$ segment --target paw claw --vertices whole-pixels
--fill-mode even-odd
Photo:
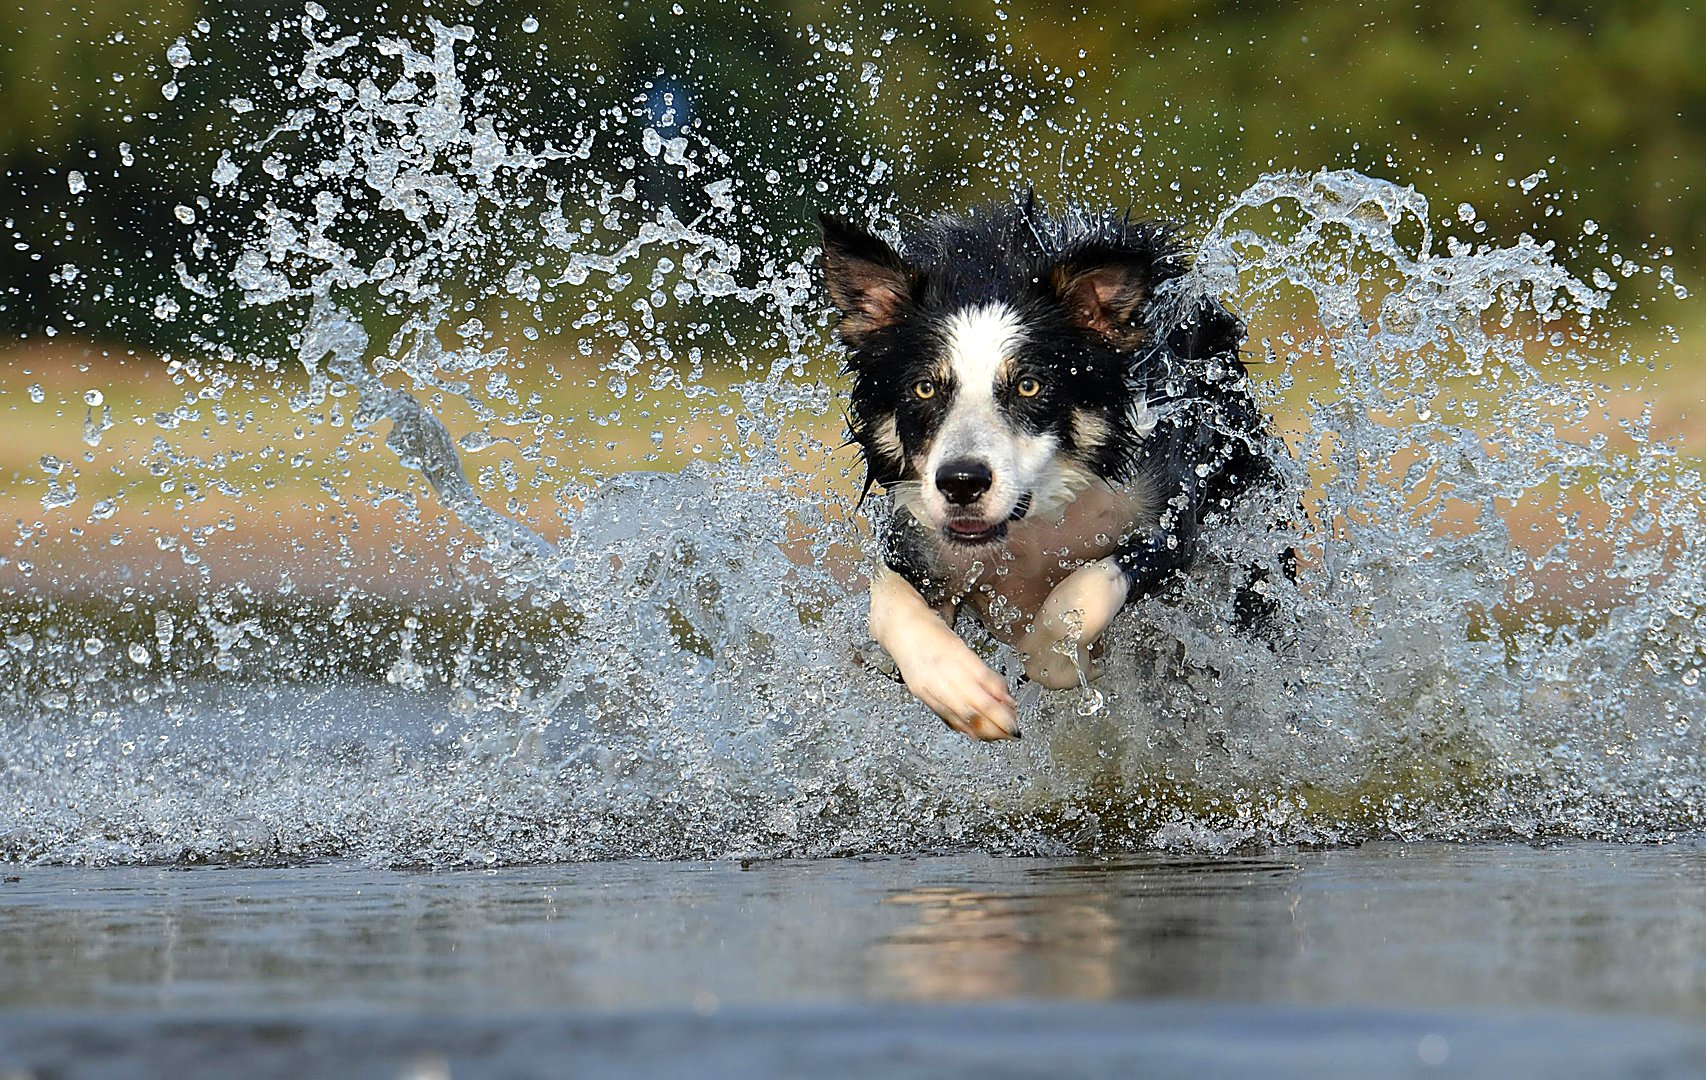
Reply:
[[[952,729],[980,741],[991,741],[1016,738],[1018,729],[1016,703],[1009,692],[1004,679],[992,670],[958,638],[944,638],[940,647],[922,652],[902,666],[902,674],[908,688]]]

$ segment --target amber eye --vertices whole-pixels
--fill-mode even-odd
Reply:
[[[920,400],[928,400],[934,397],[938,391],[933,380],[925,379],[914,384],[913,391]]]
[[[1017,382],[1016,389],[1019,396],[1028,398],[1037,396],[1041,390],[1041,384],[1037,379],[1028,376],[1022,378]]]

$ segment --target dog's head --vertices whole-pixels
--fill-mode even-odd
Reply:
[[[867,230],[835,217],[823,216],[825,278],[854,378],[848,420],[874,482],[894,492],[898,502],[951,543],[973,546],[1001,542],[1009,522],[1031,514],[1057,513],[1091,482],[1118,479],[1154,426],[1145,385],[1136,375],[1136,360],[1162,331],[1153,319],[1156,288],[1187,269],[1179,247],[1165,226],[1113,216],[1057,222],[1027,204],[936,220],[898,249]]]

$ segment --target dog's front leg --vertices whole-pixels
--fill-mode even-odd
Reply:
[[[1064,689],[1078,684],[1081,671],[1087,679],[1091,673],[1090,649],[1124,605],[1129,594],[1130,578],[1115,558],[1109,557],[1087,564],[1074,572],[1051,591],[1019,646],[1024,653],[1027,677],[1049,689]]]
[[[896,663],[909,690],[954,729],[979,740],[1019,738],[1016,705],[1003,678],[986,665],[954,632],[951,626],[902,575],[885,566],[876,575],[871,588],[870,633]]]

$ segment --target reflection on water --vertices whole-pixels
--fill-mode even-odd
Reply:
[[[731,1004],[1022,999],[1185,999],[1396,1007],[1547,1007],[1636,1010],[1706,1018],[1706,847],[1469,847],[1372,845],[1358,850],[1294,853],[1278,859],[1072,861],[970,857],[735,864],[627,863],[515,868],[491,872],[402,873],[336,865],[267,869],[26,869],[0,886],[0,1006],[78,1006],[222,1009],[369,1006],[435,1009],[679,1005],[710,1012]]]
[[[1298,864],[1234,858],[1216,861],[1154,860],[1039,865],[1026,870],[1022,885],[982,890],[956,886],[927,886],[895,893],[888,902],[916,907],[916,923],[878,945],[893,995],[931,1000],[988,999],[1041,996],[1089,999],[1216,993],[1212,972],[1222,969],[1220,943],[1244,939],[1257,960],[1281,950],[1297,930],[1291,917],[1299,893],[1292,887],[1301,869]],[[1191,964],[1177,963],[1183,951],[1208,953]],[[1238,926],[1228,923],[1230,904],[1237,904]]]
[[[1373,1002],[1439,1007],[1465,1004],[1654,1009],[1706,1015],[1706,914],[1697,901],[1706,889],[1706,853],[1699,848],[1563,849],[1372,845],[1356,851],[1294,854],[1289,860],[1152,860],[1033,865],[1007,887],[913,889],[890,898],[916,908],[916,922],[876,946],[891,980],[884,992],[927,999],[1030,997],[1132,998],[1182,997],[1252,1001]]]

